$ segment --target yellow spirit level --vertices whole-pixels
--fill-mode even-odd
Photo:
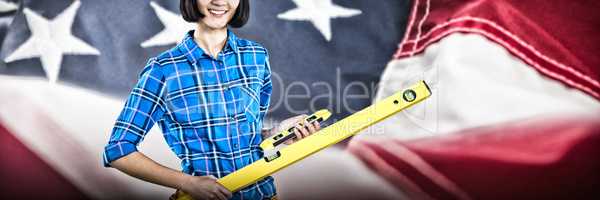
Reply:
[[[230,191],[235,192],[268,176],[325,148],[330,146],[358,133],[368,127],[402,110],[422,101],[431,95],[431,91],[424,81],[419,82],[345,118],[305,138],[277,151],[275,156],[271,153],[271,158],[266,157],[221,178],[217,182],[221,184]],[[280,138],[278,134],[264,141],[265,143],[261,144],[261,148],[271,149],[277,146],[276,142],[281,141],[285,141],[282,138],[290,134],[288,129],[287,135],[284,132]],[[322,116],[324,121],[331,114],[322,110],[310,116]],[[187,195],[183,195],[177,200],[192,200],[191,196]]]
[[[295,127],[290,127],[290,128],[272,136],[268,138],[261,142],[260,147],[263,151],[265,161],[269,162],[277,158],[281,155],[279,151],[279,148],[281,144],[289,140],[297,138],[294,132]],[[311,123],[318,122],[322,122],[328,119],[332,115],[327,109],[322,109],[307,117],[301,122],[299,124],[303,126],[303,122]]]

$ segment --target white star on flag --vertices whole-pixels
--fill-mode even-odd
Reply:
[[[331,29],[330,20],[333,18],[347,17],[351,17],[362,13],[362,11],[357,9],[352,9],[346,8],[333,4],[332,0],[292,0],[298,7],[287,11],[283,13],[278,14],[277,17],[281,19],[293,21],[311,21],[314,26],[320,31],[327,41],[330,41],[332,36]]]
[[[7,12],[17,10],[18,8],[17,4],[11,2],[1,1],[0,2],[0,12]]]
[[[154,2],[150,2],[151,7],[153,8],[160,21],[161,21],[165,28],[160,32],[151,38],[141,43],[141,47],[145,48],[148,47],[164,45],[173,44],[179,42],[180,39],[184,37],[185,33],[192,29],[195,29],[196,25],[195,23],[189,23],[183,20],[182,16],[174,13],[162,7]]]
[[[80,6],[80,1],[75,1],[54,19],[49,20],[27,8],[24,9],[24,13],[27,20],[31,35],[28,39],[11,54],[4,59],[6,63],[12,62],[18,60],[39,57],[46,75],[51,83],[55,83],[57,81],[63,54],[82,55],[100,55],[100,52],[95,48],[89,45],[80,39],[72,35],[71,28],[77,11]]]

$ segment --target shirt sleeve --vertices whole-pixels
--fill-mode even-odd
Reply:
[[[121,112],[116,121],[107,145],[105,146],[103,158],[104,166],[109,168],[111,162],[138,150],[137,146],[144,138],[147,132],[152,128],[156,121],[160,120],[165,112],[165,104],[162,98],[162,94],[165,82],[164,77],[155,59],[150,59],[140,74],[138,81],[129,95]]]
[[[265,56],[265,70],[262,89],[261,87],[260,98],[259,119],[264,120],[270,104],[270,100],[272,92],[271,70],[270,66],[268,52]]]

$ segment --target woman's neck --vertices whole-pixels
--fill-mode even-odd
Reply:
[[[226,27],[219,29],[213,29],[200,22],[194,32],[194,39],[197,44],[208,54],[214,58],[216,58],[219,52],[222,50],[226,43],[227,37],[227,29]]]

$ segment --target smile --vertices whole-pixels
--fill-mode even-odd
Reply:
[[[214,15],[221,16],[219,15],[223,15],[229,10],[224,10],[212,9],[207,10],[212,14]]]

